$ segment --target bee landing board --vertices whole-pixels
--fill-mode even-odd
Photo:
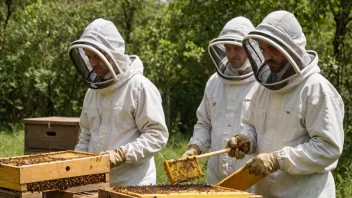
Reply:
[[[63,151],[59,152],[43,153],[33,155],[29,155],[6,158],[0,158],[0,187],[20,191],[34,191],[41,190],[39,191],[58,189],[62,190],[68,187],[74,187],[76,186],[99,182],[108,182],[109,178],[110,164],[108,156],[102,156],[90,153],[71,151]]]
[[[213,198],[230,198],[234,197],[239,198],[261,198],[261,196],[254,195],[247,192],[240,191],[236,190],[212,185],[200,184],[193,184],[191,185],[172,185],[150,186],[136,186],[116,187],[104,189],[99,189],[99,198],[161,198],[182,197],[189,198],[193,198],[197,197],[202,198],[202,197]]]

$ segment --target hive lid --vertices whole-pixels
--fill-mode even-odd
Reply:
[[[248,189],[255,184],[261,180],[264,176],[257,176],[253,174],[250,174],[248,169],[244,169],[244,167],[242,167],[227,177],[215,185],[224,187],[228,188],[231,188],[244,191]]]
[[[69,125],[77,125],[79,122],[80,118],[78,117],[60,117],[55,116],[51,117],[47,117],[31,118],[26,118],[24,119],[24,123],[29,124],[52,124]]]

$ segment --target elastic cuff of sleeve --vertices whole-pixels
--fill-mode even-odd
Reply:
[[[116,149],[119,154],[121,155],[123,163],[124,162],[126,161],[126,157],[125,153],[121,147],[120,147]]]
[[[250,155],[254,154],[256,150],[256,142],[253,137],[249,134],[242,132],[241,134],[245,136],[249,141],[250,145],[250,149],[247,154]]]
[[[274,153],[276,157],[279,164],[279,169],[283,171],[284,169],[284,167],[282,157],[282,152],[280,149],[279,151],[275,151]]]
[[[194,145],[198,147],[199,151],[200,155],[201,154],[204,148],[202,146],[201,142],[197,141],[193,141],[188,144],[188,148],[190,148],[191,145]]]
[[[190,147],[188,148],[192,148],[196,150],[199,156],[200,153],[201,155],[201,151],[198,145],[194,144],[192,144],[188,146]]]
[[[125,160],[125,162],[130,161],[126,159],[129,157],[127,155],[127,147],[125,146],[121,146],[117,149],[119,149],[123,152]]]

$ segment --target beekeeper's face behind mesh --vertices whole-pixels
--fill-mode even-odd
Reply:
[[[275,90],[281,89],[288,84],[290,80],[294,79],[298,72],[297,67],[293,58],[287,53],[288,47],[283,44],[279,45],[272,40],[259,35],[248,35],[243,41],[243,46],[246,51],[254,73],[259,83],[265,86],[270,89]]]
[[[88,59],[90,64],[97,76],[102,77],[103,77],[110,71],[106,64],[105,65],[105,61],[103,60],[95,53],[94,52],[87,49],[84,49],[84,52]],[[113,62],[109,56],[106,56],[106,57],[109,62],[109,63],[113,65]]]
[[[271,72],[275,73],[279,73],[287,63],[288,61],[286,57],[275,47],[261,40],[257,40],[259,45],[259,47],[264,57],[265,61],[269,68]]]
[[[120,72],[119,66],[116,62],[112,57],[113,57],[109,51],[101,49],[91,44],[78,43],[74,43],[69,49],[69,54],[72,61],[77,70],[82,76],[88,84],[90,88],[97,89],[101,89],[109,86],[117,80],[117,76]]]
[[[226,52],[227,59],[228,59],[232,67],[232,68],[237,69],[241,68],[243,66],[247,59],[247,55],[245,51],[242,47],[243,46],[228,44],[224,44]]]

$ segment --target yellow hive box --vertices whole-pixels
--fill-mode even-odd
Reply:
[[[150,186],[140,186],[120,187],[116,187],[103,189],[99,189],[99,198],[162,198],[170,198],[175,197],[182,198],[180,197],[191,198],[200,198],[204,197],[209,198],[261,198],[262,196],[255,195],[250,193],[236,190],[213,185],[199,184],[191,184],[189,185],[172,185]]]
[[[3,188],[19,191],[41,191],[57,189],[61,190],[82,185],[104,182],[104,183],[109,182],[110,163],[107,155],[102,156],[90,153],[72,151],[71,150],[58,152],[44,153],[6,158],[0,158],[0,187]]]

